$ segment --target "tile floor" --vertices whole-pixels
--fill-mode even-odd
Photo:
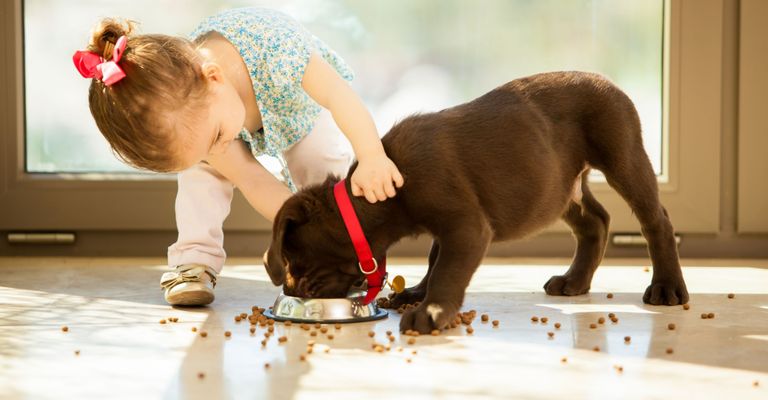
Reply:
[[[261,265],[250,259],[232,259],[219,280],[216,302],[209,308],[175,309],[164,304],[157,282],[164,268],[160,259],[0,258],[0,399],[161,399],[416,399],[435,398],[458,399],[510,398],[533,399],[636,399],[703,398],[735,399],[768,398],[768,260],[715,262],[684,260],[684,272],[691,295],[691,308],[646,306],[640,296],[652,276],[642,268],[646,260],[605,260],[594,278],[591,294],[571,298],[546,296],[540,287],[552,275],[564,272],[569,260],[486,260],[469,288],[464,306],[501,321],[498,329],[476,319],[472,336],[457,328],[436,337],[420,336],[412,346],[397,331],[399,315],[392,312],[387,320],[332,328],[333,340],[318,334],[313,353],[300,362],[310,336],[298,326],[276,325],[277,334],[262,348],[263,327],[252,336],[247,322],[235,323],[234,314],[250,311],[252,305],[270,306],[277,294]],[[390,271],[404,275],[408,284],[415,284],[425,271],[425,260],[392,259]],[[395,331],[391,350],[382,354],[372,351],[371,342],[387,343],[385,331]],[[589,325],[612,311],[620,320],[591,329]],[[548,324],[530,322],[533,315],[549,317]],[[177,317],[178,323],[159,324],[160,318]],[[715,319],[700,319],[701,312],[714,312]],[[208,333],[206,339],[191,331],[193,326]],[[276,336],[287,335],[288,342],[279,345]],[[370,330],[377,332],[374,339],[367,337]]]

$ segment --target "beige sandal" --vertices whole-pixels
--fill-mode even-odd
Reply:
[[[171,305],[196,306],[208,305],[214,301],[214,288],[216,284],[217,274],[212,268],[201,264],[184,264],[186,265],[177,266],[175,271],[164,273],[161,278],[161,287],[164,291],[165,300]]]

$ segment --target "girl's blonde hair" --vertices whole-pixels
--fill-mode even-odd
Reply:
[[[183,38],[157,34],[131,35],[135,29],[135,22],[108,18],[102,20],[93,30],[87,50],[101,56],[106,60],[111,59],[113,46],[121,36],[126,35],[127,44],[119,64],[127,76],[108,87],[100,79],[93,79],[89,89],[89,107],[99,129],[119,158],[134,167],[160,172],[177,171],[180,166],[178,153],[184,150],[186,141],[176,138],[174,132],[179,110],[198,110],[204,99],[207,87],[193,43]],[[189,111],[184,115],[194,115]]]

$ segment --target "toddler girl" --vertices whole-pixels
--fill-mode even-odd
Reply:
[[[89,91],[89,107],[98,127],[120,159],[135,167],[160,172],[179,172],[175,209],[179,240],[168,248],[168,262],[173,271],[163,274],[160,282],[169,305],[206,305],[214,300],[213,288],[225,261],[222,225],[229,212],[234,186],[241,190],[249,204],[271,222],[284,201],[299,187],[322,182],[328,174],[345,175],[352,157],[343,150],[341,132],[349,139],[359,164],[351,179],[353,195],[364,196],[371,203],[393,197],[404,181],[396,166],[386,155],[369,112],[348,84],[353,72],[335,52],[288,16],[269,9],[247,8],[226,11],[204,20],[187,39],[157,34],[132,35],[133,24],[106,18],[95,28],[87,50],[74,53],[75,66],[84,77],[93,78]],[[266,154],[279,159],[284,182],[279,181],[254,158]]]

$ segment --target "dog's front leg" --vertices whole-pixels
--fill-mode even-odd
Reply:
[[[473,224],[455,224],[460,227],[460,232],[451,232],[436,239],[439,244],[439,254],[430,274],[425,297],[419,306],[405,312],[400,323],[400,331],[415,330],[421,333],[428,333],[435,329],[443,329],[454,319],[463,302],[465,291],[473,274],[478,267],[484,256],[490,243],[492,235],[491,229],[485,224],[479,226],[475,220]],[[467,228],[476,225],[475,229]]]
[[[428,260],[428,268],[427,272],[421,281],[417,285],[408,288],[399,293],[390,293],[389,298],[389,308],[396,309],[405,304],[413,304],[416,302],[421,302],[425,297],[427,290],[427,286],[439,253],[439,245],[437,241],[433,240]]]

